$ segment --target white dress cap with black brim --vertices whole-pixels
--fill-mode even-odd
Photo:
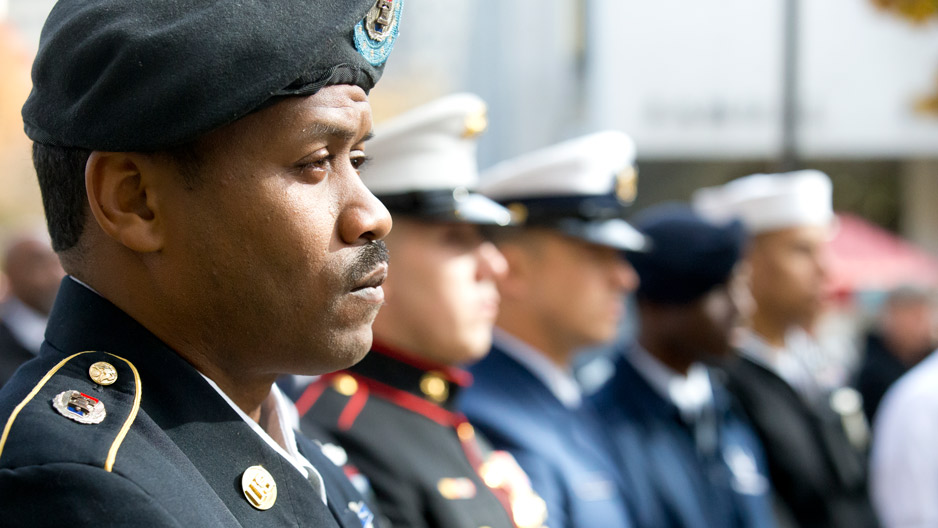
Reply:
[[[733,180],[721,186],[698,189],[692,197],[693,208],[702,216],[714,222],[726,223],[738,218],[750,234],[756,234],[803,226],[832,226],[835,218],[832,203],[832,182],[826,174],[817,170],[804,170],[787,173],[767,174],[755,174]]]
[[[366,145],[366,151],[372,161],[363,168],[361,175],[363,182],[384,204],[394,214],[433,221],[481,224],[506,225],[511,224],[511,215],[508,210],[489,199],[473,192],[479,180],[476,152],[476,139],[487,127],[486,105],[478,96],[462,93],[446,96],[402,114],[376,128],[375,137]]]
[[[547,227],[594,244],[606,246],[621,250],[640,251],[646,247],[646,238],[625,221],[624,217],[635,196],[636,180],[634,142],[625,134],[619,131],[603,131],[571,140],[502,162],[483,172],[481,176],[480,192],[507,207],[513,214],[517,222],[525,226]]]

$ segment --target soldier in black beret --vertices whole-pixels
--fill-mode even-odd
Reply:
[[[647,251],[627,253],[641,281],[636,293],[639,321],[637,338],[617,360],[615,376],[592,397],[605,419],[605,428],[611,433],[623,466],[644,472],[642,480],[651,489],[660,510],[668,512],[672,520],[658,519],[653,526],[774,528],[769,481],[762,446],[743,413],[706,362],[732,354],[730,339],[749,307],[744,270],[738,265],[746,239],[740,223],[721,226],[708,223],[683,205],[666,204],[645,211],[633,224],[650,240]]]
[[[377,80],[397,35],[403,0],[305,1],[63,0],[54,7],[44,28],[33,70],[33,89],[23,109],[26,132],[34,141],[34,159],[53,245],[66,271],[38,358],[26,364],[0,392],[0,524],[16,526],[373,526],[373,513],[341,473],[313,443],[295,435],[290,404],[273,384],[279,373],[320,374],[355,364],[370,348],[372,322],[382,302],[388,255],[381,240],[390,230],[390,215],[358,178],[372,124],[367,94]]]

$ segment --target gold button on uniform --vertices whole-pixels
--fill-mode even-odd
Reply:
[[[474,429],[472,425],[467,422],[462,422],[457,427],[457,434],[460,440],[464,442],[471,441],[475,436]]]
[[[267,470],[260,465],[249,467],[243,474],[241,483],[243,492],[246,498],[251,505],[258,510],[269,510],[274,504],[277,497],[277,485],[273,478]]]
[[[431,371],[425,374],[420,381],[420,389],[427,398],[437,403],[442,403],[447,400],[449,393],[448,383],[439,373]]]
[[[109,363],[102,361],[100,361],[93,364],[89,367],[89,377],[97,384],[105,386],[111,385],[116,382],[118,375],[114,366]]]
[[[333,386],[336,391],[345,396],[352,396],[358,391],[358,383],[352,376],[345,374],[337,376],[333,382]]]

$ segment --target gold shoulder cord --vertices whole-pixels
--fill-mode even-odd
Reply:
[[[72,359],[80,355],[90,353],[93,351],[87,351],[74,354],[64,359],[57,364],[48,372],[43,377],[24,399],[14,409],[7,421],[0,438],[0,457],[2,457],[3,450],[13,423],[21,410],[32,400],[53,375]]]
[[[105,471],[112,472],[118,450],[136,417],[140,406],[142,386],[139,374],[135,366],[129,361],[121,357],[111,354],[107,354],[113,357],[125,362],[134,374],[135,391],[132,409],[111,446],[104,467]],[[64,359],[57,364],[48,372],[43,377],[24,399],[14,409],[6,423],[0,438],[0,457],[1,457],[12,426],[20,411],[32,400],[55,373],[71,360],[78,356],[94,352],[95,351],[84,351],[72,355]]]
[[[141,400],[142,386],[139,374],[135,366],[129,361],[119,356],[108,354],[125,362],[133,372],[135,385],[134,399],[131,411],[117,436],[112,444],[107,457],[104,468],[108,472],[112,471],[118,449],[126,436],[135,419],[139,409]],[[0,444],[0,449],[2,449],[2,444]]]

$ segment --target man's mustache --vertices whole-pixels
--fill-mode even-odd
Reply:
[[[346,276],[350,289],[358,287],[362,281],[380,265],[385,264],[389,262],[390,255],[386,245],[382,240],[370,242],[363,246],[348,269]]]

